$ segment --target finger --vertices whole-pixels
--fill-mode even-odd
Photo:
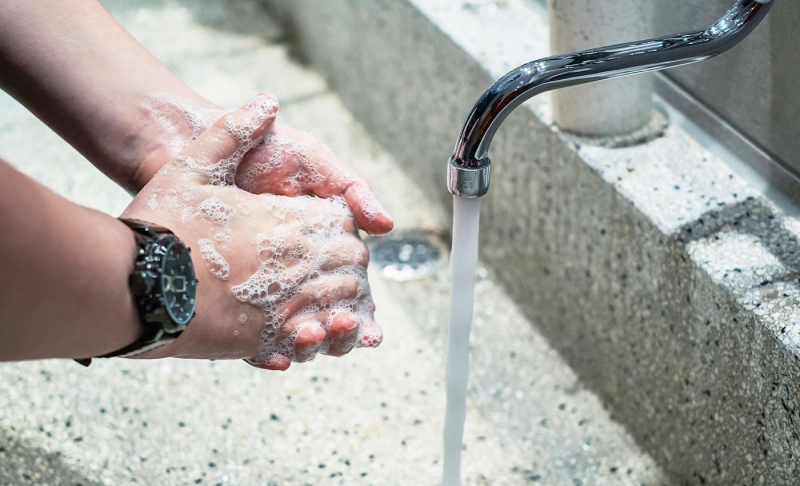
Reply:
[[[379,325],[373,321],[368,321],[362,325],[359,337],[356,344],[357,347],[365,347],[374,348],[379,346],[383,339],[383,332]]]
[[[329,348],[325,353],[332,356],[342,356],[350,352],[355,346],[357,342],[359,334],[360,321],[356,316],[349,312],[339,312],[333,318],[328,333]]]
[[[300,325],[300,329],[296,337],[294,347],[295,354],[294,359],[295,362],[307,362],[314,359],[321,349],[326,339],[327,335],[326,331],[318,321],[314,320],[308,320]]]
[[[315,195],[325,198],[335,194],[326,190],[330,183],[336,182],[342,177],[336,177],[352,172],[348,167],[343,171],[337,167],[345,164],[334,157],[332,152],[321,144],[310,134],[276,122],[265,138],[263,142],[245,155],[236,177],[236,182],[239,187],[254,193],[267,193],[292,196],[300,194]]]
[[[287,148],[284,144],[275,142],[275,137],[271,136],[274,130],[265,137],[264,142],[254,147],[245,154],[236,174],[235,180],[237,187],[255,194],[270,194],[294,197],[300,195],[308,195],[313,194],[308,187],[303,187],[297,179],[298,174],[303,170],[304,162],[297,152],[286,152]]]
[[[288,369],[292,361],[287,357],[275,351],[265,362],[257,362],[253,360],[247,359],[244,360],[246,363],[254,367],[267,370],[280,371],[284,371]]]
[[[309,278],[309,265],[299,258],[291,261],[284,260],[280,267],[269,261],[261,263],[256,272],[245,283],[232,287],[233,295],[239,300],[263,309],[280,303],[296,293],[299,286]],[[290,317],[292,315],[284,313],[284,309],[280,309],[275,315]],[[270,320],[268,323],[278,325]],[[285,318],[280,320],[285,323]]]
[[[346,239],[335,251],[332,251],[328,259],[320,268],[324,271],[329,271],[343,267],[350,267],[357,265],[366,268],[369,262],[369,249],[363,241],[356,237]]]
[[[206,182],[217,185],[232,185],[235,172],[245,153],[260,141],[273,125],[278,109],[277,99],[271,95],[262,93],[258,95],[245,106],[220,118],[177,156],[176,160],[185,164],[189,169],[206,178]]]
[[[272,348],[264,364],[272,369],[282,369],[287,361],[303,362],[312,360],[322,348],[327,336],[326,331],[320,323],[327,319],[326,313],[310,314],[297,315],[287,320],[280,328]]]
[[[367,184],[353,169],[310,135],[280,123],[275,123],[266,141],[246,154],[236,176],[237,186],[254,193],[268,193],[291,196],[306,194],[326,198],[343,195],[360,228],[372,234],[386,234],[393,228],[392,218],[380,203]]]
[[[391,231],[393,227],[393,221],[390,215],[384,208],[367,184],[363,182],[356,182],[347,187],[343,195],[357,222],[359,227],[368,233],[378,235],[385,234]]]
[[[308,282],[303,288],[301,292],[282,307],[280,311],[281,315],[289,316],[289,318],[298,312],[305,308],[310,308],[313,304],[322,307],[343,300],[351,300],[357,297],[359,284],[358,280],[354,277],[346,275],[338,275],[334,276],[323,276]]]

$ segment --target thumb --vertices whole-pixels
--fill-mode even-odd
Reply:
[[[176,157],[176,161],[201,177],[201,183],[215,185],[233,185],[235,173],[243,157],[251,148],[260,143],[273,124],[278,111],[278,99],[270,94],[260,93],[245,106],[222,117],[201,134]]]

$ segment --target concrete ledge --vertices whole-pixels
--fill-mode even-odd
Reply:
[[[640,146],[609,149],[561,133],[552,122],[549,98],[543,95],[509,117],[492,145],[493,183],[483,205],[481,254],[520,306],[576,370],[581,379],[604,399],[637,440],[681,484],[797,484],[800,444],[797,411],[800,389],[800,313],[797,252],[800,226],[679,129],[670,126],[662,137]],[[449,204],[444,182],[444,165],[466,114],[482,91],[511,67],[548,54],[546,23],[534,12],[511,0],[493,16],[449,0],[354,1],[266,0],[291,21],[300,52],[323,73],[374,138],[401,162],[427,193]]]

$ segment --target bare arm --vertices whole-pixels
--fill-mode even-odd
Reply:
[[[127,278],[132,270],[135,246],[131,230],[113,217],[76,205],[57,195],[0,160],[0,225],[3,229],[0,244],[0,361],[11,360],[97,356],[119,349],[136,340],[141,330],[127,285]]]
[[[383,336],[373,317],[374,306],[366,277],[368,250],[359,237],[353,216],[338,198],[259,196],[222,182],[221,174],[233,173],[247,151],[271,129],[278,109],[274,98],[262,94],[247,105],[217,121],[148,182],[126,210],[124,215],[167,227],[194,250],[191,255],[198,281],[196,316],[177,340],[140,356],[144,358],[180,357],[189,358],[245,359],[256,367],[283,370],[293,362],[308,361],[319,353],[340,356],[357,347],[376,347]],[[0,361],[66,357],[81,358],[106,354],[131,344],[142,332],[127,283],[134,263],[135,245],[131,229],[112,217],[68,202],[0,161],[0,287]]]
[[[213,104],[198,95],[177,78],[126,32],[100,4],[92,0],[4,0],[0,5],[0,87],[12,95],[78,150],[103,172],[129,191],[135,193],[164,163],[147,167],[146,161],[154,159],[167,150],[166,143],[154,129],[145,103],[156,94],[162,94],[201,107],[216,108]]]
[[[0,5],[0,88],[7,91],[75,147],[99,169],[133,194],[137,193],[157,171],[190,142],[194,132],[182,109],[186,107],[206,115],[205,129],[223,114],[224,110],[198,95],[170,72],[125,31],[96,0],[1,0]],[[236,178],[246,190],[291,196],[306,194],[322,197],[343,196],[361,228],[371,233],[381,234],[390,231],[393,225],[391,218],[377,200],[367,183],[346,164],[303,132],[277,122],[267,141],[258,146],[243,163],[243,173]],[[299,147],[304,156],[285,149],[290,146]]]

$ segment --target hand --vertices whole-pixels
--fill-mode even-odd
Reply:
[[[186,86],[130,36],[98,2],[65,2],[57,0],[42,0],[35,2],[0,2],[0,87],[24,104],[103,172],[132,193],[140,191],[158,171],[226,112]],[[241,182],[253,191],[289,195],[306,194],[324,197],[339,195],[344,197],[362,230],[376,234],[387,233],[392,227],[391,218],[383,211],[366,183],[352,170],[305,134],[281,125],[275,125],[270,141],[245,160]],[[288,187],[281,186],[286,179],[293,181]]]
[[[391,218],[374,195],[368,183],[345,163],[336,157],[330,149],[316,140],[312,135],[275,121],[265,135],[263,142],[255,145],[243,158],[234,179],[236,185],[252,193],[293,196],[302,195],[312,195],[324,198],[342,196],[355,217],[360,228],[372,234],[385,234],[392,230],[393,223]],[[180,103],[173,100],[154,98],[148,102],[144,111],[152,122],[146,129],[150,134],[145,137],[154,140],[137,174],[137,183],[142,185],[169,160],[173,158],[182,148],[228,111],[205,104]]]
[[[334,195],[326,200],[311,196],[254,195],[231,184],[242,159],[273,128],[278,104],[270,95],[259,95],[246,107],[221,117],[151,179],[126,210],[123,216],[144,220],[172,229],[191,249],[198,280],[197,314],[181,337],[172,343],[141,356],[146,358],[167,357],[227,359],[240,358],[265,369],[287,369],[291,361],[310,361],[318,352],[339,356],[357,346],[374,347],[380,344],[383,335],[373,318],[374,307],[366,277],[368,250],[359,237],[356,223],[343,197]]]
[[[394,222],[373,193],[368,183],[335,155],[328,147],[319,142],[310,134],[276,122],[263,141],[246,154],[236,174],[236,185],[250,192],[260,194],[266,193],[290,196],[312,195],[324,198],[343,196],[354,216],[359,227],[372,234],[384,234],[390,232]]]

